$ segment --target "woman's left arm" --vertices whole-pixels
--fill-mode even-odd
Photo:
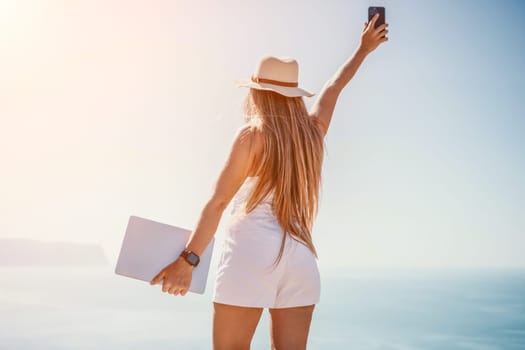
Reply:
[[[196,228],[192,233],[185,247],[200,256],[208,245],[215,233],[223,213],[226,208],[247,177],[253,159],[252,148],[254,141],[254,131],[249,130],[251,129],[246,125],[238,129],[236,134],[227,160],[215,184],[214,191],[210,199],[205,206],[202,212]]]
[[[195,229],[191,234],[185,246],[185,248],[200,256],[208,245],[215,234],[221,218],[224,211],[233,197],[245,180],[247,176],[253,160],[252,147],[254,143],[255,133],[247,124],[238,129],[231,147],[230,153],[217,181],[216,182],[213,194],[202,210],[199,220]],[[182,257],[178,257],[175,261],[168,265],[163,269],[151,280],[150,284],[155,284],[164,278],[163,292],[167,291],[176,295],[179,291],[183,296],[189,287],[191,280],[191,274],[193,267],[186,262]]]

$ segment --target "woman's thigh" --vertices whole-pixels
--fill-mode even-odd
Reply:
[[[213,350],[248,350],[255,331],[263,310],[263,308],[255,307],[244,307],[225,304],[213,302],[214,307],[213,320]]]
[[[270,318],[270,329],[272,349],[281,350],[302,350],[306,349],[307,341],[313,312],[315,304],[312,305],[286,308],[269,308]]]

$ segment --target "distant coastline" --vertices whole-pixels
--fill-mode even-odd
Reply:
[[[73,265],[94,266],[104,266],[109,264],[102,247],[97,244],[79,243],[60,241],[45,241],[23,238],[0,238],[0,266],[69,266]]]

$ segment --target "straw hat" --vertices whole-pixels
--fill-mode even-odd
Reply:
[[[290,57],[281,57],[266,55],[258,62],[255,72],[249,80],[236,80],[237,87],[247,87],[256,89],[273,91],[288,97],[294,97],[303,96],[310,97],[316,94],[298,87],[298,64],[296,60]]]

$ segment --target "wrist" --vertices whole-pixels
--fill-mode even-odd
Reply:
[[[363,59],[368,55],[370,51],[366,50],[364,47],[360,46],[355,50],[354,56],[359,57]]]
[[[194,252],[186,248],[180,253],[179,257],[182,257],[186,262],[188,264],[196,268],[200,261],[200,257]]]
[[[192,270],[196,266],[194,266],[187,261],[183,256],[179,256],[175,261],[180,260],[182,265],[186,266]]]

